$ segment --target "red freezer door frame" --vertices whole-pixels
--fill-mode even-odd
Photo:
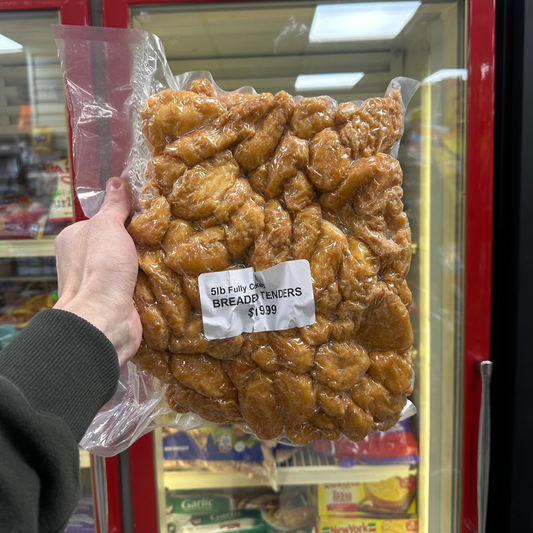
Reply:
[[[467,162],[466,243],[465,309],[464,344],[464,402],[462,466],[461,533],[470,533],[478,530],[477,501],[477,455],[479,420],[481,404],[481,376],[479,370],[479,362],[490,359],[493,196],[494,97],[495,85],[495,0],[468,0],[468,41]],[[107,27],[130,28],[130,5],[151,4],[224,2],[229,0],[102,0],[103,24]],[[140,478],[135,484],[142,487],[153,484],[154,474],[145,466],[131,464],[131,478],[148,475],[145,485]],[[146,524],[145,529],[137,529],[143,533],[157,533],[157,526],[155,521],[153,525]],[[153,448],[151,435],[146,435],[144,449]],[[157,506],[155,506],[152,515],[157,517]],[[153,455],[145,461],[153,462]],[[259,0],[236,0],[241,1],[263,1]]]
[[[0,0],[0,12],[15,11],[31,11],[56,10],[60,12],[61,24],[90,26],[90,11],[89,0]],[[120,479],[118,457],[106,458],[106,477],[108,497],[108,533],[122,533],[123,529],[120,484]],[[74,189],[75,221],[86,219],[84,215]],[[72,154],[72,129],[68,115],[69,139],[69,146]],[[95,520],[98,533],[100,533],[98,522],[98,510],[95,503]],[[74,184],[75,176],[73,165],[70,165]],[[91,467],[94,487],[94,472],[91,458]]]

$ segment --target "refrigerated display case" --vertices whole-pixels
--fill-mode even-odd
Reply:
[[[387,526],[422,532],[483,531],[486,508],[487,439],[478,435],[487,410],[482,410],[482,372],[488,372],[490,355],[494,77],[494,4],[486,0],[463,2],[404,2],[292,1],[186,2],[174,1],[102,0],[103,25],[147,30],[161,37],[173,74],[194,70],[209,70],[222,89],[233,90],[249,84],[259,92],[284,90],[309,97],[326,93],[340,102],[383,95],[390,79],[401,75],[419,79],[423,84],[409,105],[399,158],[404,171],[404,202],[413,233],[413,260],[408,280],[413,296],[411,318],[416,335],[412,355],[417,373],[413,400],[419,410],[414,420],[419,457],[416,464],[362,464],[358,455],[349,466],[342,466],[341,454],[321,454],[312,448],[300,449],[271,469],[269,483],[243,473],[243,465],[213,465],[220,459],[172,458],[171,453],[185,444],[169,444],[170,431],[160,429],[136,442],[128,452],[131,499],[124,512],[135,531],[155,533],[172,530],[245,528],[263,527],[290,531],[278,522],[276,526],[255,515],[231,514],[236,523],[207,524],[200,518],[174,512],[179,499],[219,498],[236,511],[247,495],[257,497],[275,514],[294,509],[293,500],[300,498],[302,508],[315,510],[320,533],[350,527],[354,530],[382,531],[383,507],[389,511],[396,506],[385,498],[371,500],[372,488],[361,489],[361,484],[381,483],[382,491],[412,496],[414,507],[408,507]],[[322,505],[331,484],[348,483],[351,489],[338,497],[374,505],[374,517],[349,508],[341,519]],[[235,428],[228,428],[221,447],[235,451]],[[339,87],[334,81],[337,74],[352,75],[353,83]],[[315,85],[302,85],[311,78]]]
[[[40,310],[52,307],[57,300],[57,275],[54,252],[54,237],[65,227],[75,221],[70,160],[70,137],[63,90],[63,80],[51,24],[88,24],[88,3],[84,0],[36,0],[26,2],[0,1],[0,350],[19,334],[31,318]],[[67,529],[86,532],[95,531],[91,459],[89,453],[80,449],[80,477],[82,498]]]

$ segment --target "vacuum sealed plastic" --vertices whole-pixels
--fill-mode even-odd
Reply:
[[[372,431],[389,429],[410,411],[413,371],[409,350],[414,339],[408,313],[412,296],[405,280],[411,257],[410,230],[402,202],[402,172],[396,157],[403,130],[405,108],[419,83],[406,78],[394,78],[383,97],[339,104],[327,96],[312,98],[293,97],[286,92],[257,94],[250,86],[231,92],[222,91],[206,71],[172,76],[159,39],[143,31],[57,26],[54,30],[63,67],[73,134],[76,192],[88,217],[100,208],[106,180],[117,174],[131,182],[137,208],[128,229],[137,245],[140,269],[134,299],[143,324],[143,342],[136,357],[123,371],[117,396],[98,414],[81,444],[95,453],[116,453],[157,424],[189,429],[211,422],[236,424],[263,439],[283,440],[302,445],[316,439],[361,441]]]

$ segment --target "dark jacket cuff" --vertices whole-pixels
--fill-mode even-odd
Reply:
[[[63,419],[69,426],[78,443],[81,440],[92,420],[103,405],[110,400],[117,388],[119,376],[119,367],[117,354],[112,344],[104,334],[90,323],[74,314],[63,310],[49,309],[37,314],[19,336],[0,352],[0,374],[17,386],[35,410],[53,414]]]

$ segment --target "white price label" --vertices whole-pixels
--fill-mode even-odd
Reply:
[[[229,338],[244,332],[274,331],[307,326],[315,323],[315,307],[309,262],[305,260],[296,260],[282,263],[262,272],[256,272],[251,268],[202,274],[199,277],[199,287],[202,309],[204,333],[209,340]]]

